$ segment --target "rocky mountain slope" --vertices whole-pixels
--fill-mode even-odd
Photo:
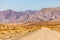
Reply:
[[[58,8],[44,8],[40,10],[36,10],[32,11],[33,10],[20,11],[19,12],[13,11],[9,9],[9,10],[0,11],[0,23],[22,23],[35,21],[41,21],[39,22],[43,21],[41,22],[46,21],[60,21],[60,7],[56,7]]]
[[[28,19],[31,21],[35,21],[33,20],[38,21],[60,21],[60,8],[59,7],[57,8],[44,8],[39,11]]]
[[[28,10],[24,11],[18,11],[20,12],[13,11],[10,9],[8,10],[0,11],[0,23],[21,23],[25,22],[28,18],[37,12],[37,11]]]

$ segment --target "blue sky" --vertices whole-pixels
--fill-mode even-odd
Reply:
[[[60,0],[0,0],[0,10],[5,10],[10,9],[18,11],[26,10],[30,10],[28,9],[33,10],[39,10],[43,8],[54,7],[60,7]]]

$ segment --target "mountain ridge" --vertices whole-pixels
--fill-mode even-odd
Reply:
[[[30,22],[35,21],[33,22],[38,21],[42,22],[47,21],[60,21],[60,7],[55,7],[57,8],[44,8],[40,10],[32,10],[20,11],[16,12],[18,11],[14,11],[10,9],[8,10],[0,11],[0,23],[23,23]]]

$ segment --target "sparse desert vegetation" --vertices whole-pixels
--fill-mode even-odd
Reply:
[[[25,34],[30,33],[28,32],[32,32],[36,30],[40,30],[42,27],[46,27],[52,29],[50,30],[54,30],[60,32],[60,23],[47,22],[34,22],[30,23],[20,24],[0,24],[0,39],[4,40],[4,39],[8,40],[9,39],[14,40],[18,40],[18,38],[19,38]]]

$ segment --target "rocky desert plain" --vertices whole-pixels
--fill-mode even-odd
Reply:
[[[60,40],[60,22],[56,23],[58,22],[32,22],[34,23],[30,23],[20,24],[0,24],[0,40]]]

